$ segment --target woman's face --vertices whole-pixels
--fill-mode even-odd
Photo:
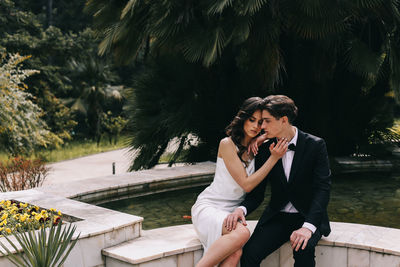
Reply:
[[[244,123],[244,127],[243,125],[244,130],[244,134],[249,137],[252,138],[256,136],[260,133],[261,129],[262,121],[263,123],[262,117],[262,113],[260,110],[256,110]]]

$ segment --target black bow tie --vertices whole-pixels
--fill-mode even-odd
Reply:
[[[290,145],[289,143],[288,149],[294,151],[296,150],[296,145],[292,143]]]

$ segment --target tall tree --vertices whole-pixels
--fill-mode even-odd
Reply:
[[[113,83],[117,82],[118,76],[110,69],[110,65],[103,60],[97,57],[92,57],[90,56],[84,60],[79,60],[71,59],[69,63],[69,78],[71,82],[79,88],[74,92],[78,92],[78,95],[72,98],[66,99],[66,102],[71,104],[71,109],[85,115],[86,117],[89,128],[90,136],[99,143],[101,136],[101,119],[106,107],[107,101],[112,100],[122,100],[122,95],[121,93],[122,87],[118,86],[113,86]]]
[[[196,151],[206,143],[214,145],[224,125],[219,122],[227,122],[228,116],[224,113],[222,121],[212,118],[197,129],[193,126],[198,117],[182,121],[182,114],[193,114],[190,109],[196,107],[209,107],[212,102],[218,107],[222,103],[221,98],[230,99],[235,104],[242,101],[247,95],[260,94],[283,93],[293,97],[300,108],[301,113],[296,123],[301,128],[327,138],[329,152],[335,155],[345,155],[355,152],[357,148],[367,143],[372,131],[383,130],[393,123],[393,100],[391,92],[400,93],[400,17],[398,0],[335,1],[323,0],[281,0],[231,1],[223,0],[185,1],[87,0],[87,9],[93,16],[95,25],[102,39],[99,48],[100,54],[110,53],[118,61],[122,63],[145,58],[148,65],[146,73],[138,78],[138,82],[132,93],[131,105],[134,110],[138,105],[143,107],[131,117],[132,146],[142,150],[132,168],[150,167],[161,154],[166,142],[189,131],[197,134],[202,142]],[[187,95],[193,96],[196,104],[175,113],[169,113],[162,109],[158,113],[146,112],[154,109],[153,105],[162,107],[172,99],[191,102]],[[164,127],[162,131],[154,128],[147,130],[148,136],[159,132],[164,136],[157,141],[147,139],[141,144],[134,140],[146,130],[138,127],[139,122],[156,121]],[[155,97],[153,103],[146,102],[151,90],[159,92],[151,79],[157,79],[168,91],[180,84],[181,92],[188,91],[180,95],[166,94],[163,99]],[[191,77],[206,75],[204,80],[197,84],[185,80],[182,73]],[[175,66],[170,70],[161,70],[157,65],[167,58],[173,59],[168,64]],[[207,87],[224,93],[208,94],[207,98],[199,98],[200,93],[208,92]],[[182,57],[186,60],[187,68],[177,68]],[[179,132],[173,131],[174,121],[181,123]],[[206,114],[220,111],[217,107],[202,111]],[[170,72],[175,79],[171,81],[162,72]],[[216,156],[208,154],[207,159]],[[149,104],[144,107],[141,101]]]
[[[55,145],[56,146],[63,142],[55,134],[49,131],[46,124],[42,119],[42,110],[36,104],[32,102],[32,95],[26,92],[27,86],[22,82],[28,77],[39,72],[31,69],[21,69],[19,65],[29,57],[23,57],[17,54],[13,55],[7,55],[3,53],[0,56],[0,148],[8,152],[13,155],[30,154],[35,148]]]

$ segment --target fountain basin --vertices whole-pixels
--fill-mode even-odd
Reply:
[[[196,186],[209,183],[213,176],[215,169],[214,163],[208,162],[191,166],[177,167],[169,169],[149,170],[121,175],[108,176],[47,186],[33,190],[4,193],[0,194],[0,199],[12,199],[37,205],[44,208],[54,208],[64,213],[82,219],[73,223],[77,225],[77,232],[81,232],[81,237],[64,266],[69,267],[103,267],[154,266],[191,267],[199,260],[202,254],[202,249],[193,229],[192,225],[182,225],[145,231],[141,229],[143,218],[99,207],[75,200],[86,200],[92,203],[100,203],[106,201],[131,197],[127,187],[136,187],[134,194],[143,195],[191,186],[191,177],[195,177]],[[317,264],[324,267],[335,266],[400,266],[400,229],[345,223],[332,223],[332,232],[330,236],[321,240],[316,250]],[[292,266],[291,248],[286,244],[266,259],[262,266]],[[13,265],[6,259],[0,256],[0,266],[8,267]],[[257,222],[251,221],[249,225],[253,228]],[[171,246],[171,238],[175,247]]]
[[[327,237],[321,239],[316,248],[316,266],[333,267],[363,267],[400,266],[400,230],[382,227],[335,222],[331,222],[332,233]],[[104,249],[102,254],[106,256],[106,267],[142,266],[151,267],[155,266],[172,267],[192,267],[199,261],[203,254],[203,250],[192,225],[180,225],[144,231],[138,239],[132,240],[111,248]],[[261,267],[289,267],[293,266],[292,250],[289,243],[285,243],[282,247],[270,255],[262,262]],[[253,231],[257,221],[248,221],[249,228]]]

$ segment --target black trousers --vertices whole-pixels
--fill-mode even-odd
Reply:
[[[243,254],[241,258],[241,267],[254,267],[259,266],[263,259],[273,252],[290,239],[292,232],[302,227],[304,220],[303,216],[297,213],[293,214],[280,212],[265,223],[259,224],[258,223],[251,237],[244,247],[243,250]],[[321,235],[318,229],[317,229],[308,242],[307,247],[303,250],[300,248],[297,252],[293,250],[293,255],[295,262],[294,267],[315,267],[315,247],[320,239]]]

